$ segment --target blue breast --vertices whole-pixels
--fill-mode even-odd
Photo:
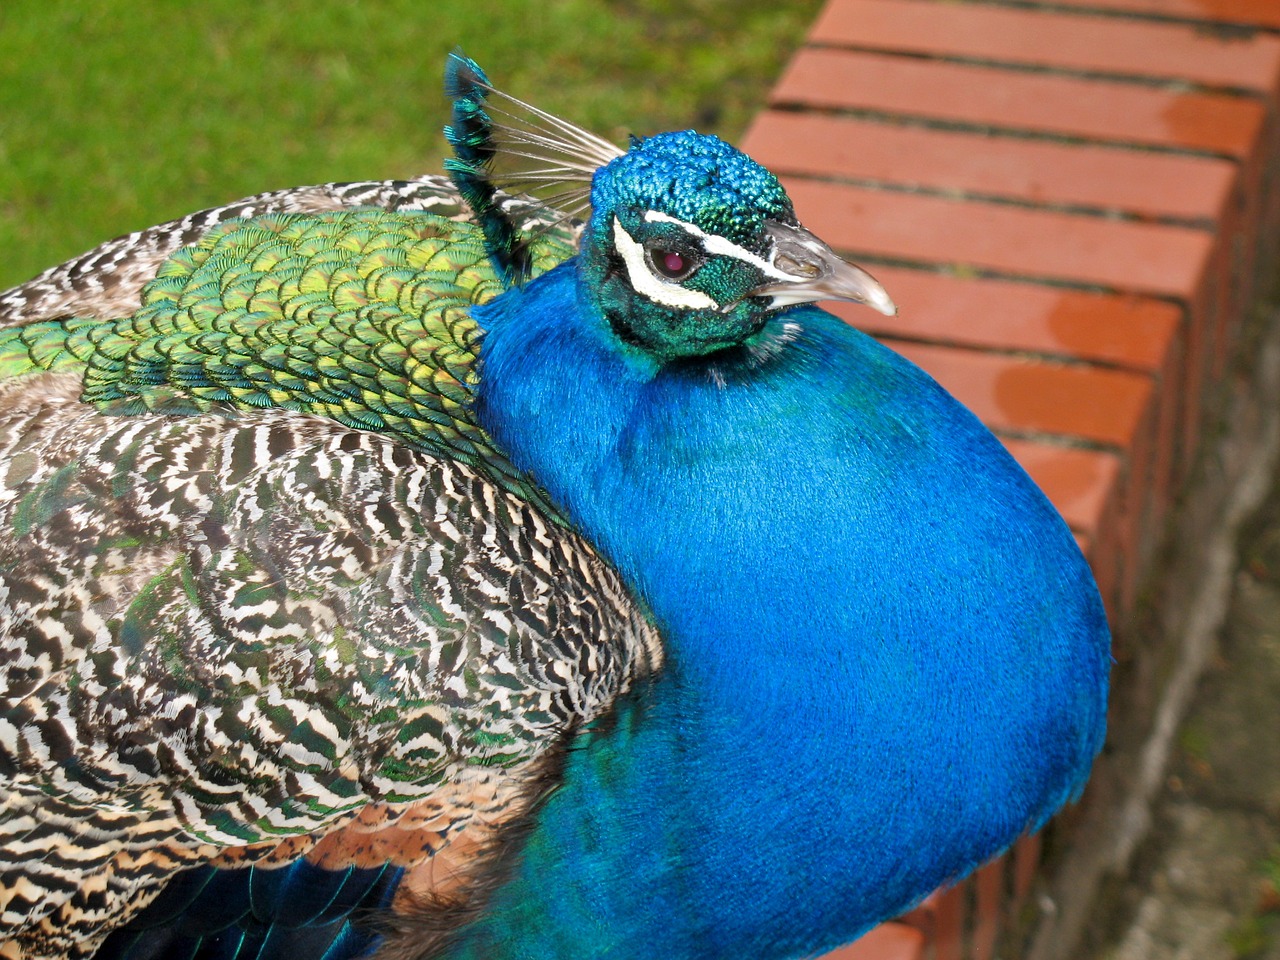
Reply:
[[[550,492],[650,603],[670,646],[669,669],[621,710],[617,727],[595,733],[568,758],[565,783],[542,810],[524,856],[483,921],[466,931],[460,956],[792,956],[836,945],[988,858],[1046,818],[1081,786],[1103,735],[1109,638],[1093,579],[1065,524],[994,437],[922,371],[819,309],[801,308],[775,317],[749,347],[713,358],[661,367],[619,346],[587,311],[571,263],[477,311],[485,336],[478,410],[484,425]]]

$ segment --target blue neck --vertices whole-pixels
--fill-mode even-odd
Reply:
[[[589,306],[572,261],[476,312],[486,333],[477,403],[481,421],[521,468],[531,471],[650,604],[668,640],[669,669],[619,711],[618,728],[600,732],[568,756],[564,785],[543,808],[516,872],[463,942],[476,956],[545,958],[580,955],[585,941],[611,957],[796,956],[834,946],[986,859],[1044,819],[1078,788],[1101,741],[1108,653],[1105,621],[1087,567],[1057,514],[985,428],[917,368],[820,310],[804,307],[773,318],[751,349],[712,360],[658,366],[618,345]]]

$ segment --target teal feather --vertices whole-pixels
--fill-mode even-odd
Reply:
[[[455,50],[446,63],[445,90],[452,103],[452,123],[445,127],[445,136],[455,154],[445,160],[444,167],[473,213],[485,237],[485,243],[496,271],[507,285],[522,283],[530,277],[532,265],[528,240],[520,235],[517,225],[497,204],[498,191],[490,179],[490,168],[495,158],[496,148],[493,142],[493,123],[484,105],[490,88],[487,76],[474,61]]]

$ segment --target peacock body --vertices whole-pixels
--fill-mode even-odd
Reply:
[[[777,179],[728,145],[687,131],[638,140],[624,153],[540,112],[536,140],[489,119],[513,105],[468,60],[452,59],[452,179],[316,187],[266,194],[119,239],[0,297],[0,763],[4,778],[0,826],[0,956],[12,958],[327,958],[802,957],[836,946],[991,857],[1079,792],[1103,733],[1109,637],[1096,590],[1070,532],[993,436],[919,369],[809,303],[833,296],[893,309],[881,287],[801,228]],[[492,163],[505,154],[547,151],[560,152],[535,178],[589,181],[586,222],[498,191]]]

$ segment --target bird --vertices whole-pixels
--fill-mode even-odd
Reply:
[[[446,175],[276,190],[125,235],[0,296],[0,958],[265,960],[811,957],[841,945],[989,860],[1080,794],[1105,735],[1110,636],[1098,590],[1069,528],[995,436],[921,369],[815,304],[836,298],[894,312],[886,289],[802,226],[779,179],[725,141],[689,130],[632,137],[626,150],[503,92],[460,50],[445,65],[452,107]]]

